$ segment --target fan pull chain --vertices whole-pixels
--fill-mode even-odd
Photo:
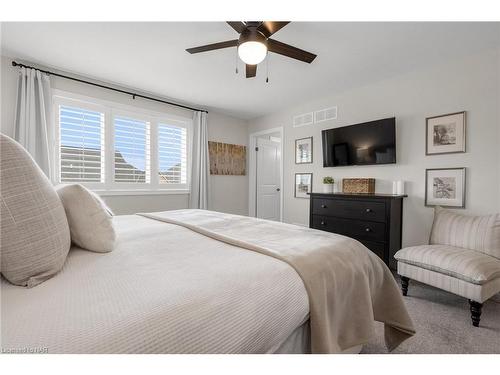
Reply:
[[[269,56],[270,56],[268,51],[266,54],[266,71],[267,69],[266,76],[266,83],[269,83]]]
[[[235,73],[238,74],[238,50],[236,47],[236,53],[235,57],[236,55],[235,66]]]

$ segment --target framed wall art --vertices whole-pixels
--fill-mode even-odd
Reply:
[[[441,168],[437,169],[426,169],[426,180],[425,184],[426,188],[425,195],[425,206],[435,206],[437,205],[446,207],[465,208],[466,173],[466,168]]]
[[[466,151],[466,111],[426,118],[426,155],[446,154],[455,153],[462,153]]]
[[[296,173],[295,178],[294,197],[299,198],[309,198],[308,192],[309,193],[313,192],[312,191],[312,173]]]
[[[313,137],[306,137],[308,138],[297,139],[295,142],[295,164],[308,164],[313,162]]]

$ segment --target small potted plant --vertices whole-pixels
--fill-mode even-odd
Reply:
[[[326,193],[333,193],[334,191],[334,180],[332,177],[328,176],[323,178],[323,192]]]

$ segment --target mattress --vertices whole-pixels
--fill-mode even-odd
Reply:
[[[6,352],[37,350],[50,353],[262,353],[287,352],[288,345],[301,352],[307,350],[307,339],[304,334],[309,312],[308,297],[301,278],[288,264],[274,258],[217,241],[182,227],[134,215],[114,217],[118,238],[117,248],[111,253],[95,253],[76,248],[71,249],[62,271],[51,279],[31,289],[15,286],[1,279],[1,347]]]

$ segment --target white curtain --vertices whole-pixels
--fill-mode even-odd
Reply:
[[[191,179],[190,208],[208,209],[209,202],[209,166],[208,143],[207,113],[199,111],[194,113],[193,124],[193,145],[192,162]]]
[[[51,163],[53,159],[53,151],[49,144],[53,139],[52,119],[52,102],[49,76],[35,69],[31,69],[21,68],[19,72],[14,137],[20,144],[24,146],[47,176],[51,179]]]

